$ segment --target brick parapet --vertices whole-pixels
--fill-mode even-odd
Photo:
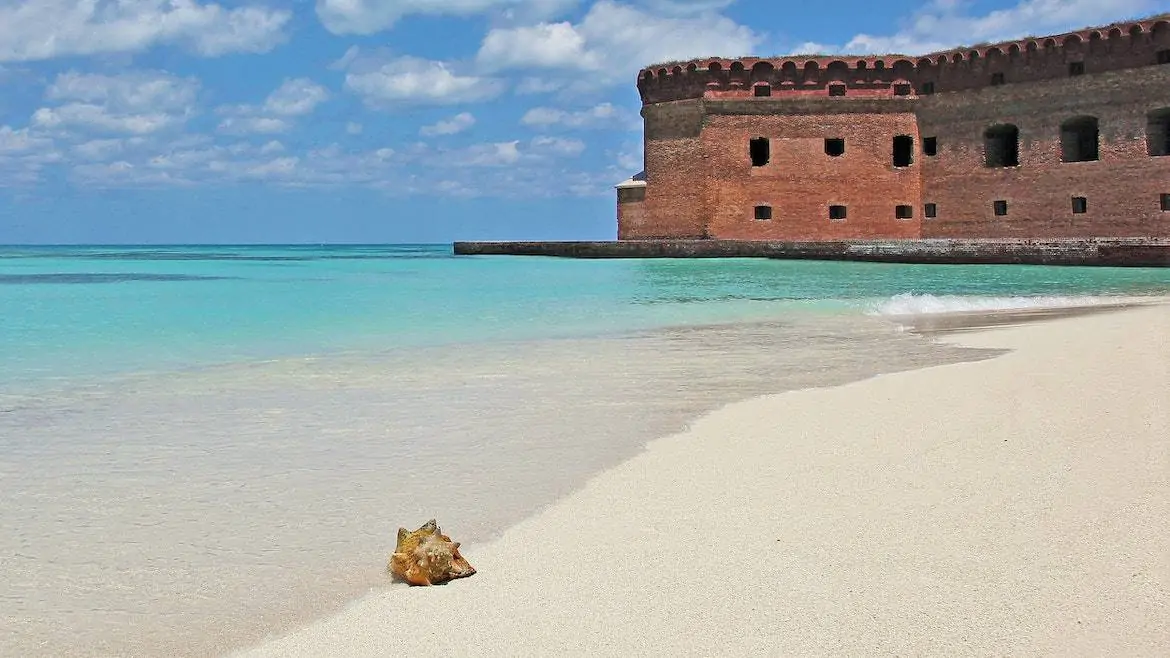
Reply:
[[[695,98],[755,98],[755,85],[767,85],[770,95],[759,100],[829,95],[831,86],[842,85],[846,96],[888,98],[972,90],[1003,84],[1026,83],[1069,76],[1071,63],[1079,63],[1087,75],[1157,64],[1162,53],[1170,49],[1170,13],[1148,18],[1057,35],[954,49],[921,56],[892,55],[841,56],[796,56],[776,58],[705,58],[648,67],[639,72],[637,83],[643,104]]]

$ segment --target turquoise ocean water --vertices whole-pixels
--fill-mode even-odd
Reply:
[[[980,266],[929,266],[753,260],[562,260],[514,257],[454,257],[445,246],[147,247],[0,247],[0,391],[94,375],[180,368],[253,359],[479,341],[591,335],[676,325],[767,318],[799,311],[849,312],[879,308],[907,312],[1060,303],[1060,297],[1157,294],[1170,288],[1170,273],[1165,270]]]
[[[1170,294],[1170,270],[993,266],[934,266],[753,260],[578,260],[452,256],[450,246],[145,247],[0,247],[0,582],[0,655],[220,655],[326,614],[371,589],[391,586],[383,569],[397,528],[437,518],[474,563],[475,547],[610,466],[720,405],[754,395],[844,382],[888,372],[995,356],[898,330],[900,315],[1073,305]]]

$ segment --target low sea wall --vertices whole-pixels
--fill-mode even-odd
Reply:
[[[1170,238],[1131,238],[1117,239],[1097,238],[1047,240],[997,239],[856,240],[801,242],[715,240],[546,241],[480,242],[454,242],[455,255],[515,255],[581,258],[722,258],[739,257],[944,264],[1027,264],[1048,265],[1170,267]]]

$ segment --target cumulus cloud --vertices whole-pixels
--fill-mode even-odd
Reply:
[[[213,3],[202,4],[195,0],[120,0],[116,2],[99,2],[95,0],[40,0],[34,1],[0,0],[0,61],[32,61],[64,56],[141,51],[162,44],[176,44],[201,55],[216,56],[228,53],[252,53],[267,52],[285,39],[284,30],[292,12],[255,6],[229,8]]]
[[[628,129],[640,126],[640,122],[636,121],[630,113],[606,102],[584,110],[572,111],[546,107],[535,107],[526,112],[521,119],[522,124],[542,128],[561,126],[568,128],[595,128]]]
[[[552,17],[577,4],[577,0],[317,0],[316,12],[323,25],[334,34],[370,34],[387,29],[406,15],[431,15],[466,16],[490,11],[509,19],[538,19]]]
[[[584,152],[586,145],[581,140],[542,136],[532,140],[531,145],[534,151],[539,154],[542,153],[573,157],[579,155]]]
[[[170,110],[183,109],[193,104],[200,86],[195,78],[182,78],[163,71],[132,71],[116,75],[88,74],[71,71],[59,75],[46,91],[46,98],[55,101],[77,101],[101,104],[117,109],[132,111],[137,110]]]
[[[707,9],[693,15],[663,16],[609,0],[598,0],[578,23],[563,22],[491,29],[485,37],[476,56],[477,62],[487,70],[545,68],[582,70],[590,73],[590,81],[600,84],[628,83],[639,67],[659,61],[718,55],[737,56],[753,52],[763,39],[750,29]]]
[[[219,123],[218,131],[235,134],[254,133],[269,134],[287,131],[294,127],[293,118],[309,114],[321,103],[328,99],[329,95],[326,89],[307,78],[287,79],[275,90],[268,95],[263,103],[259,105],[222,106],[216,112],[227,117]]]
[[[306,77],[287,80],[266,98],[263,108],[265,112],[283,116],[299,116],[311,113],[318,105],[326,100],[329,95],[326,89]]]
[[[272,134],[285,132],[291,129],[293,124],[281,118],[258,116],[239,116],[225,118],[218,124],[217,129],[221,132],[232,134],[246,134],[250,133],[261,134]]]
[[[476,120],[472,114],[467,112],[462,112],[446,120],[442,120],[430,125],[424,126],[420,129],[420,133],[424,136],[451,135],[465,131],[476,123]]]
[[[87,74],[68,72],[60,74],[46,90],[46,100],[60,102],[57,106],[39,108],[32,114],[31,125],[45,129],[74,129],[121,133],[146,134],[181,125],[193,114],[199,83],[194,78],[181,78],[162,71],[132,71],[117,75]]]
[[[358,57],[351,62],[345,78],[345,88],[363,99],[366,104],[373,107],[390,107],[404,105],[440,105],[484,101],[498,96],[504,89],[503,81],[495,78],[459,73],[448,63],[407,56],[382,61]]]
[[[955,0],[934,0],[906,21],[898,32],[888,35],[858,34],[843,45],[808,43],[800,45],[798,52],[869,53],[899,53],[914,55],[982,42],[1002,41],[1033,35],[1056,33],[1087,26],[1112,22],[1122,17],[1135,17],[1156,12],[1158,8],[1156,0],[1022,0],[1013,6],[979,15],[968,14],[968,4]]]
[[[27,128],[18,130],[6,125],[0,127],[0,154],[12,154],[48,148],[52,145],[52,140],[44,136],[33,134]]]

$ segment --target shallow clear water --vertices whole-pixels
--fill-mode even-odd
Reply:
[[[680,429],[703,411],[751,395],[848,381],[892,371],[990,356],[899,332],[882,314],[1076,303],[1100,296],[1162,294],[1170,289],[1170,270],[931,266],[737,260],[578,261],[534,258],[454,258],[437,247],[0,248],[0,577],[7,585],[0,593],[0,653],[15,655],[214,655],[323,614],[371,588],[389,586],[383,568],[398,525],[416,526],[433,516],[474,555],[474,547],[655,438]]]
[[[251,359],[502,339],[592,335],[625,330],[744,319],[764,319],[799,310],[847,310],[880,303],[896,295],[985,297],[1155,293],[1170,288],[1170,273],[1157,269],[1050,268],[1019,266],[934,266],[754,260],[573,260],[514,257],[454,257],[446,246],[340,246],[332,247],[0,247],[0,393],[38,383],[71,382],[86,375],[169,369]]]

